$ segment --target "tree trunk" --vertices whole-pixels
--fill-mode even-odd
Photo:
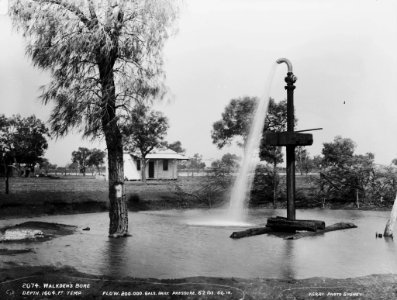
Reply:
[[[118,129],[112,129],[119,134],[111,134],[110,137],[107,131],[105,136],[108,150],[109,180],[109,195],[110,207],[109,216],[110,220],[109,231],[109,236],[116,237],[124,236],[128,235],[128,211],[125,194],[124,180],[123,159],[122,137]]]
[[[146,162],[147,162],[145,158],[142,158],[141,161],[141,176],[142,182],[146,184],[147,183],[146,178]]]
[[[9,174],[7,164],[5,160],[4,161],[4,170],[5,186],[5,194],[9,194]]]
[[[359,192],[357,188],[356,191],[356,207],[359,208]]]
[[[389,220],[387,222],[384,232],[384,236],[387,237],[393,237],[393,231],[397,217],[397,195],[396,195]]]
[[[277,181],[277,165],[275,162],[273,165],[273,208],[276,208],[277,191],[277,187],[278,185],[276,181]]]
[[[117,47],[114,47],[113,52],[103,55],[99,50],[97,59],[100,76],[102,95],[101,110],[102,108],[102,127],[105,137],[108,153],[108,175],[110,208],[109,213],[110,222],[109,229],[109,237],[117,237],[128,236],[128,212],[125,194],[122,135],[117,123],[116,104],[116,95],[113,68],[117,56]]]

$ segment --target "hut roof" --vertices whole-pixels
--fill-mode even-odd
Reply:
[[[188,160],[188,158],[187,157],[172,150],[167,148],[162,148],[164,149],[156,149],[152,150],[149,154],[146,155],[146,159],[169,159],[184,160]],[[133,156],[139,158],[141,155],[136,152],[132,153],[129,153]]]

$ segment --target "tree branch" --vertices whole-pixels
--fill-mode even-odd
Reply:
[[[61,0],[31,0],[37,3],[43,3],[54,4],[59,6],[78,17],[81,22],[87,26],[87,28],[91,29],[93,28],[95,24],[88,18],[87,18],[81,10],[73,4],[67,3]]]

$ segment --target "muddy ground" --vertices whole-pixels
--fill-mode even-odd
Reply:
[[[28,267],[15,266],[5,269],[0,269],[0,299],[148,299],[267,299],[271,300],[280,299],[397,299],[397,275],[373,275],[362,277],[342,279],[322,278],[312,278],[300,280],[256,279],[196,277],[177,279],[164,279],[166,280],[135,278],[115,278],[81,273],[69,267],[57,268],[48,266]]]

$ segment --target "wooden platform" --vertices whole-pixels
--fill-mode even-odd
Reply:
[[[277,217],[273,218],[268,218],[266,226],[270,228],[274,231],[287,232],[294,232],[298,230],[310,231],[315,232],[318,230],[325,230],[325,222],[317,220],[289,220],[283,217]]]
[[[320,235],[331,231],[342,230],[346,229],[357,228],[356,224],[350,223],[346,223],[340,222],[326,227],[323,229],[319,229],[316,231],[300,231],[296,233],[289,234],[285,231],[283,235],[280,235],[281,231],[275,231],[270,227],[263,227],[251,228],[246,230],[235,232],[231,234],[230,238],[236,239],[263,234],[273,234],[277,236],[281,237],[287,240],[294,240],[299,239],[305,237]]]

